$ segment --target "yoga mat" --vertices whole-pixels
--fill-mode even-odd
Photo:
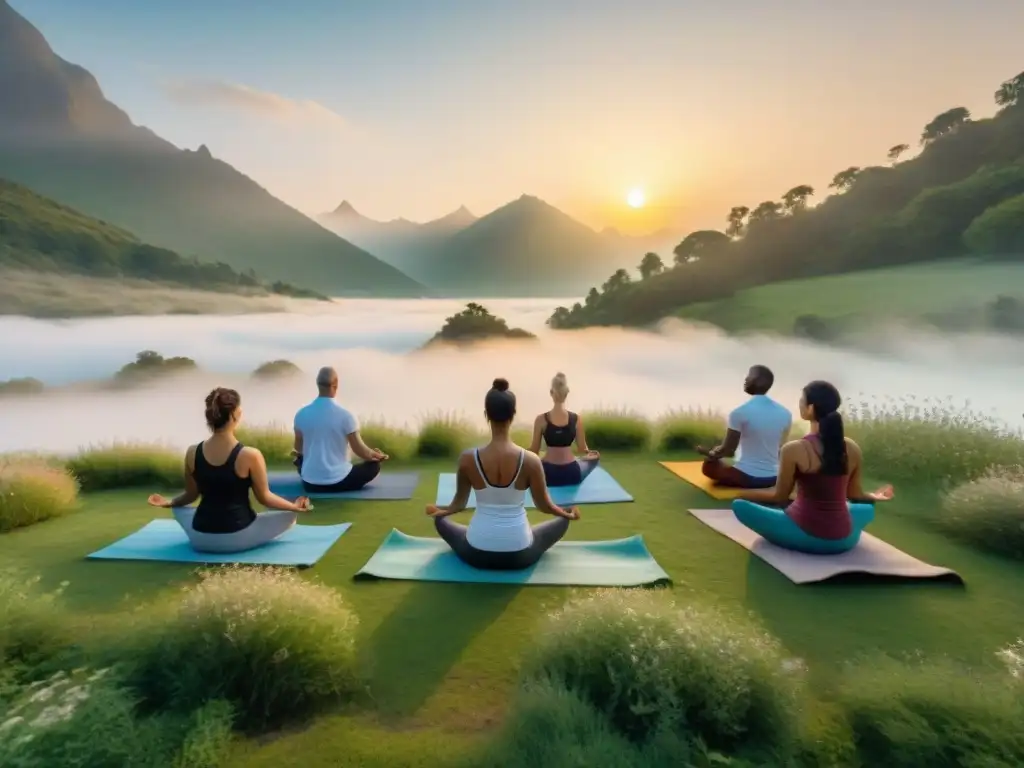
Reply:
[[[605,469],[598,467],[578,486],[549,487],[549,494],[553,502],[559,506],[567,506],[589,504],[632,502],[633,498]],[[441,473],[439,477],[436,504],[442,506],[450,504],[454,496],[456,488],[456,475],[452,473]],[[466,508],[471,509],[476,507],[475,493],[471,492]],[[536,508],[531,495],[527,490],[525,503],[528,508]]]
[[[800,553],[773,545],[741,523],[730,510],[690,509],[690,513],[699,520],[751,552],[779,571],[796,584],[806,584],[826,581],[843,574],[861,574],[916,579],[946,579],[963,583],[963,579],[955,571],[925,563],[866,533],[862,533],[859,543],[852,551],[836,555],[813,555]]]
[[[704,476],[702,472],[702,461],[690,461],[686,462],[658,462],[675,475],[698,488],[714,498],[724,500],[734,499],[749,489],[740,489],[725,487],[717,485],[710,479]]]
[[[388,472],[384,471],[362,489],[355,491],[336,493],[305,492],[299,474],[294,471],[278,471],[268,473],[270,491],[289,500],[304,496],[314,499],[351,499],[374,500],[407,500],[411,499],[419,480],[419,472]]]
[[[191,547],[185,532],[175,520],[155,519],[137,531],[98,551],[88,555],[88,559],[121,560],[147,560],[173,562],[253,564],[291,566],[313,566],[352,524],[346,523],[331,525],[296,525],[276,539],[255,549],[237,553],[199,553]]]
[[[422,581],[540,585],[593,586],[636,586],[671,582],[670,578],[649,553],[641,535],[619,540],[580,542],[559,542],[544,554],[535,566],[519,571],[489,571],[475,569],[460,561],[444,541],[438,538],[412,537],[393,529],[384,542],[355,577]]]

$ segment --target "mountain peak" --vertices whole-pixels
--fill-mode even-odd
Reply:
[[[212,154],[206,145],[202,143],[196,151],[196,154],[201,157],[208,159],[212,159]],[[4,0],[0,0],[1,3]]]
[[[333,212],[334,215],[341,216],[360,216],[360,215],[348,200],[343,200]]]

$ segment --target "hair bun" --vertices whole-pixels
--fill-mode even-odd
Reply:
[[[503,378],[497,378],[493,380],[492,388],[496,390],[502,392],[506,392],[509,388],[509,383],[507,379]]]

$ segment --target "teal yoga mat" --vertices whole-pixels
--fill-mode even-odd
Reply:
[[[213,564],[220,563],[292,566],[313,566],[350,527],[350,523],[318,526],[296,525],[278,538],[257,548],[243,552],[226,554],[197,552],[192,548],[184,531],[175,520],[156,519],[139,530],[101,550],[88,555],[88,559],[121,560],[143,560]]]
[[[549,487],[549,494],[553,502],[560,506],[609,503],[632,502],[633,498],[604,468],[596,468],[579,486]],[[444,473],[439,475],[436,505],[443,506],[450,504],[454,496],[456,485],[456,475],[452,473]],[[476,508],[475,493],[471,492],[467,508]],[[528,490],[526,497],[526,506],[532,508],[536,507]]]
[[[293,499],[303,496],[316,499],[394,500],[407,500],[411,499],[419,480],[419,472],[390,472],[384,471],[362,489],[355,491],[336,493],[326,493],[308,492],[304,490],[301,479],[295,470],[267,473],[271,492],[288,499]]]
[[[669,576],[652,557],[640,535],[618,540],[560,542],[545,553],[535,566],[519,571],[491,571],[475,569],[461,562],[442,539],[413,537],[393,529],[384,542],[356,575],[357,580],[371,578],[419,581],[581,586],[634,586],[669,583]]]

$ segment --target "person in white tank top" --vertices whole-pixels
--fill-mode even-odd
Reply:
[[[459,461],[455,496],[448,506],[427,505],[426,513],[434,518],[436,530],[461,560],[476,568],[496,570],[519,570],[533,566],[546,551],[564,536],[571,521],[580,519],[578,508],[564,510],[553,503],[549,496],[542,465],[538,456],[516,445],[508,435],[516,410],[516,400],[505,379],[497,379],[485,398],[485,410],[493,437],[487,446],[462,454]],[[538,510],[557,518],[530,528],[525,504],[528,489]],[[449,516],[465,510],[471,492],[476,494],[476,508],[468,527],[450,521]]]

